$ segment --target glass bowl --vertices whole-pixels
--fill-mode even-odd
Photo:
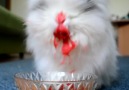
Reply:
[[[15,75],[15,83],[18,89],[19,90],[95,90],[97,87],[97,82],[96,84],[97,77],[95,75],[91,74],[81,73],[83,74],[73,73],[57,72],[47,72],[42,74],[42,76],[37,72],[31,72],[29,73],[19,73]]]

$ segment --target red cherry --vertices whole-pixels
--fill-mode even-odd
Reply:
[[[64,85],[62,84],[59,89],[60,90],[64,90]]]

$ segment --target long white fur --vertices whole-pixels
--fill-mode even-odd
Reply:
[[[107,0],[29,0],[29,11],[27,19],[27,23],[26,33],[28,37],[27,38],[27,49],[32,52],[34,56],[36,69],[42,74],[42,72],[49,71],[60,71],[69,72],[74,69],[76,69],[76,72],[82,73],[83,72],[93,73],[97,75],[99,79],[98,83],[100,84],[109,85],[111,81],[112,81],[116,78],[117,74],[117,65],[116,53],[117,55],[115,41],[112,26],[110,22],[108,8],[107,4]],[[77,47],[73,50],[67,58],[64,58],[67,60],[66,64],[62,65],[60,65],[61,60],[62,62],[63,56],[61,52],[61,43],[56,50],[53,43],[53,37],[54,39],[53,33],[58,24],[57,23],[55,19],[57,14],[62,11],[66,14],[67,18],[63,25],[65,25],[69,28],[71,35],[72,40],[76,42],[77,43]],[[94,4],[96,8],[86,9],[90,7],[90,5]],[[72,62],[73,63],[69,64],[71,60]]]

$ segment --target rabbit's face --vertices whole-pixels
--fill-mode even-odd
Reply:
[[[58,15],[61,13],[63,13],[64,20],[61,23],[61,25],[67,29],[69,33],[70,39],[76,43],[76,45],[83,47],[87,46],[89,42],[90,43],[95,43],[97,40],[97,43],[101,39],[102,39],[106,29],[106,25],[105,18],[106,20],[108,16],[106,12],[106,0],[30,0],[29,14],[27,20],[27,31],[28,37],[36,42],[34,43],[38,43],[39,47],[42,46],[48,45],[49,42],[49,45],[52,41],[53,42],[54,34],[54,33],[59,25],[59,23],[57,20]],[[53,46],[55,46],[54,45],[52,42]]]

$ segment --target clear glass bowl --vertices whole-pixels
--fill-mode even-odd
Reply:
[[[83,74],[72,73],[58,72],[47,72],[43,74],[42,73],[42,77],[38,72],[32,72],[30,73],[19,73],[15,75],[15,82],[18,89],[19,90],[95,90],[97,86],[96,79],[97,81],[97,77],[95,75],[83,73]]]

